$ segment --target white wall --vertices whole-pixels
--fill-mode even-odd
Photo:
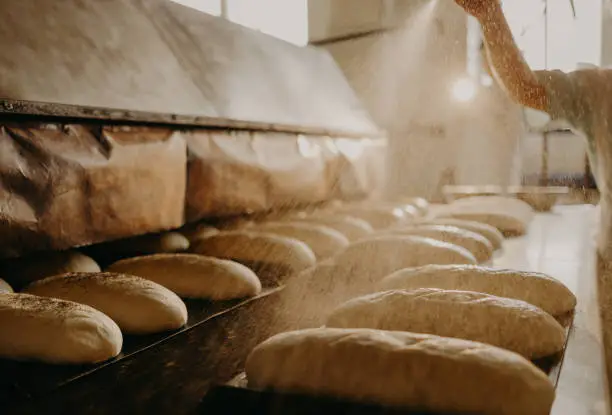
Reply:
[[[575,0],[576,14],[574,19],[569,0],[505,0],[503,4],[504,10],[519,46],[523,51],[528,62],[534,69],[546,69],[545,57],[547,53],[548,68],[560,69],[566,71],[574,70],[578,62],[591,63],[597,65],[601,65],[602,33],[602,2],[607,0]],[[546,37],[546,26],[543,12],[546,2],[548,6],[548,37]],[[546,52],[546,42],[549,46]]]
[[[377,123],[388,131],[390,136],[389,169],[389,192],[432,197],[455,165],[455,149],[459,142],[462,126],[457,120],[459,115],[450,93],[453,83],[465,73],[465,43],[466,33],[464,13],[450,1],[440,0],[428,20],[426,10],[420,14],[421,18],[414,18],[423,2],[403,2],[399,20],[405,23],[402,28],[376,36],[358,39],[326,46],[340,66]],[[347,25],[341,25],[341,30],[334,27],[334,13],[340,13],[333,7],[324,14],[327,23],[321,26],[329,33],[337,34],[347,30]],[[360,22],[367,22],[366,15]]]
[[[300,46],[308,45],[308,0],[171,0],[203,12],[218,16],[222,16],[222,4],[224,3],[226,8],[224,17],[233,22],[267,34]]]
[[[384,17],[385,9],[385,0],[308,0],[309,22],[309,37],[311,42],[334,38],[356,33],[374,30],[381,28]]]

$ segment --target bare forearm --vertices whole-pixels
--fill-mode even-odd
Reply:
[[[515,42],[510,28],[500,6],[492,7],[488,14],[479,19],[482,26],[488,57],[497,79],[504,87],[513,99],[525,106],[544,111],[547,110],[546,94],[544,89],[539,83],[534,73],[525,61]]]

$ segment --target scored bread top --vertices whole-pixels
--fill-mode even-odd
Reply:
[[[312,250],[304,243],[295,239],[263,232],[243,231],[227,231],[194,241],[192,252],[203,255],[240,261],[254,261],[268,263],[276,263],[286,265],[294,272],[299,272],[316,264],[316,258]]]
[[[380,282],[378,286],[381,290],[432,288],[480,292],[497,296],[522,300],[534,305],[555,316],[559,316],[573,310],[576,305],[576,297],[563,283],[543,273],[503,269],[473,265],[428,265],[420,267],[401,270],[389,275]]]

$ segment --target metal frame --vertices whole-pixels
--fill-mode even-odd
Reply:
[[[295,134],[316,135],[337,138],[353,138],[357,139],[368,138],[386,138],[386,134],[383,130],[369,132],[344,130],[331,130],[315,127],[244,121],[189,115],[157,113],[138,111],[79,106],[62,104],[0,99],[0,121],[29,120],[40,121],[45,118],[57,122],[77,122],[81,120],[88,120],[103,121],[115,124],[125,123],[156,124],[217,129],[247,130]]]

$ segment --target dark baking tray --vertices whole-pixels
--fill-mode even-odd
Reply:
[[[34,362],[21,362],[4,359],[0,359],[0,405],[25,399],[34,399],[39,398],[71,382],[89,375],[108,366],[116,365],[123,360],[147,349],[156,347],[160,344],[174,337],[182,335],[196,327],[233,310],[276,293],[281,288],[270,288],[264,290],[259,296],[247,299],[217,302],[185,299],[188,311],[188,322],[184,327],[177,331],[141,336],[124,336],[124,342],[121,354],[114,359],[95,365],[53,365]]]
[[[248,388],[246,375],[241,373],[226,384],[213,386],[203,399],[198,410],[200,414],[217,414],[282,415],[286,414],[297,415],[324,415],[328,414],[333,415],[445,415],[426,412],[418,409],[394,408],[385,407],[380,405],[359,403],[325,396],[310,396],[293,393],[284,393],[268,390],[263,391]],[[570,313],[558,319],[566,329],[566,341],[563,350],[558,354],[533,362],[547,374],[556,388],[560,377],[565,351],[572,335],[574,314]]]

